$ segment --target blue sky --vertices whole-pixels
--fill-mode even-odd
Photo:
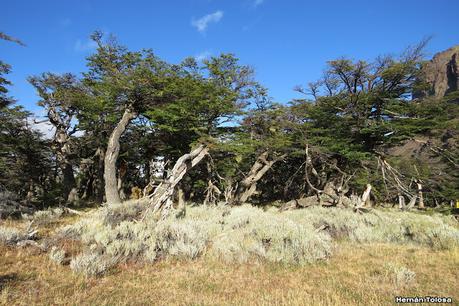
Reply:
[[[275,101],[283,103],[299,96],[291,89],[295,86],[319,79],[327,61],[343,56],[357,59],[371,59],[378,55],[401,52],[406,46],[417,42],[427,35],[434,35],[427,49],[429,56],[459,43],[458,14],[459,0],[380,0],[352,1],[324,0],[318,1],[240,0],[228,1],[218,0],[148,1],[132,0],[128,1],[50,0],[32,1],[16,0],[2,2],[2,18],[0,22],[0,31],[21,39],[27,46],[23,47],[0,40],[0,59],[12,65],[13,71],[9,78],[14,84],[10,93],[27,109],[38,112],[37,98],[33,89],[25,80],[29,76],[48,71],[58,73],[69,72],[78,73],[85,70],[85,57],[93,51],[93,46],[88,39],[91,32],[99,30],[116,35],[119,41],[131,49],[152,48],[157,55],[170,62],[178,62],[189,55],[200,58],[225,52],[235,53],[242,63],[255,67],[257,80],[267,87]]]

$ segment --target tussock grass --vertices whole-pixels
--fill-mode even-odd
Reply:
[[[384,265],[384,266],[389,276],[397,287],[403,287],[410,286],[415,281],[416,273],[411,270],[408,268],[402,265],[390,262]]]

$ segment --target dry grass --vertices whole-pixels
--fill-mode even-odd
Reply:
[[[426,247],[388,244],[366,244],[340,243],[335,255],[328,261],[303,266],[293,265],[289,266],[270,263],[225,264],[209,257],[203,257],[194,261],[166,260],[149,265],[127,263],[121,265],[103,278],[86,278],[72,273],[67,266],[58,265],[50,261],[46,253],[40,253],[33,248],[17,249],[0,246],[0,304],[8,305],[53,304],[96,305],[129,305],[154,304],[223,305],[228,304],[257,305],[391,305],[395,295],[425,295],[452,296],[455,303],[459,301],[456,282],[459,278],[459,249],[436,251]],[[416,273],[415,280],[401,286],[394,281],[394,276],[387,268],[388,264],[408,269]]]
[[[451,296],[458,306],[457,281],[459,277],[459,248],[454,234],[451,244],[447,238],[447,247],[437,248],[434,242],[443,237],[450,238],[449,232],[457,234],[457,226],[438,216],[417,218],[410,214],[398,215],[376,213],[359,216],[349,212],[317,209],[300,211],[279,215],[275,212],[264,213],[251,207],[242,207],[229,212],[201,207],[188,210],[186,219],[167,220],[157,228],[155,224],[130,222],[124,219],[137,212],[128,207],[128,215],[121,209],[105,211],[104,218],[90,214],[82,218],[68,215],[42,223],[39,228],[39,238],[53,237],[56,230],[62,233],[62,226],[71,225],[67,234],[74,232],[78,235],[49,241],[50,252],[46,253],[32,246],[24,248],[0,245],[0,305],[143,305],[147,304],[186,305],[384,305],[393,304],[395,296]],[[275,260],[302,246],[295,241],[303,241],[311,231],[320,236],[327,234],[336,235],[332,255],[323,260],[300,264],[294,260]],[[275,247],[278,240],[295,242],[286,249],[269,248],[264,261],[251,257],[243,261],[224,261],[223,254],[202,247],[207,244],[214,247],[220,241],[223,251],[236,242],[243,246],[252,239],[264,241],[267,237]],[[72,272],[69,265],[92,266],[94,260],[70,261],[82,254],[95,255],[89,252],[106,243],[102,256],[107,256],[118,250],[131,250],[101,277],[95,278]],[[162,247],[153,249],[161,254],[150,254],[151,261],[135,254],[144,247],[136,243],[154,239]],[[1,221],[0,226],[22,229],[28,225],[26,221]],[[409,230],[410,240],[398,235],[399,228]],[[232,241],[217,240],[226,232],[231,232]],[[314,228],[328,226],[328,233],[317,233]],[[184,249],[200,256],[171,256],[182,254]],[[300,240],[296,239],[297,221],[307,232],[298,231]],[[143,234],[152,233],[151,229],[156,230],[153,238]],[[117,225],[111,226],[102,223],[108,220]],[[313,248],[307,252],[317,251],[317,245],[312,243]],[[131,247],[118,248],[120,242]],[[439,227],[442,231],[431,231]]]

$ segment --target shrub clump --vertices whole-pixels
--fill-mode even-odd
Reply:
[[[12,245],[24,240],[27,240],[29,237],[27,233],[18,229],[14,228],[0,226],[0,243],[8,245]]]
[[[49,254],[49,258],[54,262],[58,264],[62,264],[64,263],[66,254],[64,250],[60,249],[55,246],[53,246],[50,251]]]
[[[71,268],[74,272],[82,274],[86,276],[100,276],[107,272],[116,262],[112,259],[107,256],[101,256],[96,253],[84,253],[77,256],[71,260],[70,265]]]
[[[284,218],[281,214],[269,212],[264,212],[260,209],[249,206],[241,206],[243,207],[234,208],[227,217],[223,221],[221,234],[214,237],[213,244],[212,253],[228,261],[245,262],[251,259],[257,259],[266,260],[272,262],[288,264],[299,264],[310,263],[318,260],[327,258],[331,253],[332,247],[330,236],[325,233],[317,233],[313,227],[309,225],[296,223],[294,221]]]
[[[404,287],[409,286],[414,283],[416,277],[416,273],[406,267],[392,263],[389,263],[385,265],[385,269],[390,279],[391,279],[395,286],[400,287]]]
[[[168,256],[186,259],[194,259],[203,253],[209,240],[209,233],[208,233],[204,222],[200,222],[195,220],[175,220],[171,218],[164,222],[160,222],[155,229],[156,239],[157,244],[156,245],[157,250],[164,256]]]
[[[47,225],[48,224],[57,220],[64,215],[65,212],[63,208],[57,208],[51,209],[52,208],[44,210],[37,211],[32,215],[24,215],[24,218],[32,221],[34,225],[39,226]]]
[[[272,208],[267,211],[248,205],[236,207],[218,206],[211,207],[203,206],[188,207],[184,218],[177,218],[174,213],[164,220],[157,220],[152,216],[141,219],[145,206],[135,200],[115,206],[109,205],[87,215],[78,222],[60,229],[57,235],[68,239],[76,239],[82,242],[85,251],[72,260],[71,269],[89,275],[100,275],[110,267],[121,262],[138,261],[154,262],[160,258],[172,257],[191,260],[201,256],[211,256],[230,262],[245,262],[253,260],[267,261],[284,264],[305,264],[328,258],[333,250],[333,241],[343,239],[360,243],[377,242],[410,243],[429,246],[436,249],[459,247],[459,230],[450,219],[439,215],[429,216],[409,212],[381,211],[373,210],[368,213],[360,214],[345,209],[314,207],[300,210],[281,212]]]
[[[361,243],[372,242],[409,243],[428,246],[434,249],[449,249],[459,246],[459,230],[450,217],[439,215],[425,215],[413,212],[387,211],[373,210],[367,213],[361,214],[354,213],[352,210],[333,208],[314,207],[306,209],[284,212],[291,219],[304,224],[311,224],[317,228],[324,228],[334,239],[345,239]]]

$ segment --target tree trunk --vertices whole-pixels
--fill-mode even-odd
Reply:
[[[105,156],[104,165],[104,173],[105,189],[106,201],[111,204],[116,203],[121,203],[121,199],[118,192],[118,188],[116,170],[116,162],[119,154],[120,146],[120,138],[124,132],[127,126],[131,120],[137,117],[137,113],[131,110],[130,108],[126,108],[123,115],[121,120],[116,126],[110,135]]]
[[[153,206],[153,212],[162,211],[162,216],[166,217],[172,205],[174,192],[175,188],[188,171],[200,162],[208,153],[208,148],[203,145],[200,145],[189,153],[182,156],[178,159],[173,168],[169,173],[165,181],[157,187],[150,202]]]
[[[405,209],[405,199],[403,195],[401,194],[398,195],[399,205],[399,209],[403,209],[401,210]]]
[[[406,209],[408,210],[413,208],[415,204],[417,199],[417,195],[413,195],[415,196],[412,196],[409,203],[407,204]]]
[[[421,183],[417,182],[418,195],[419,201],[419,209],[423,209],[425,208],[424,204],[424,200],[423,196],[422,187]]]
[[[206,190],[206,195],[203,204],[206,205],[213,205],[217,202],[219,197],[221,194],[221,192],[215,184],[214,185],[211,179],[209,179],[208,182],[208,186]]]
[[[63,198],[64,198],[66,202],[69,202],[69,195],[72,189],[76,186],[76,182],[72,166],[69,160],[69,156],[72,152],[70,146],[70,137],[64,128],[56,125],[56,133],[55,133],[52,146],[56,153],[56,158],[60,169],[62,173]]]
[[[366,189],[362,196],[361,202],[362,200],[362,206],[366,206],[370,198],[370,195],[372,187],[370,184],[367,184],[366,187]]]
[[[366,187],[366,189],[360,198],[357,199],[357,203],[355,208],[358,209],[364,207],[365,205],[369,199],[372,187],[371,184],[367,184]]]
[[[260,155],[252,166],[248,174],[241,182],[236,201],[237,204],[241,204],[247,201],[250,197],[256,193],[256,188],[257,183],[272,166],[278,161],[286,157],[283,155],[270,161],[267,160],[268,152],[265,152]]]
[[[63,190],[64,196],[67,202],[71,202],[72,200],[70,194],[72,190],[76,185],[76,181],[74,176],[73,169],[71,164],[67,163],[67,164],[61,166],[61,167],[63,174]]]

